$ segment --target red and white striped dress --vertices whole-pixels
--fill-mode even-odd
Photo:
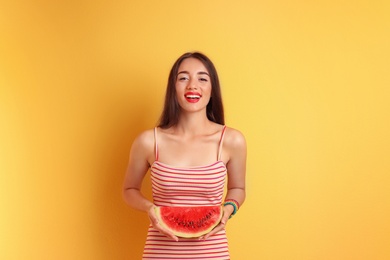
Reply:
[[[177,167],[168,165],[158,161],[157,130],[155,127],[156,159],[151,167],[151,173],[153,197],[155,206],[204,206],[221,205],[226,177],[227,170],[224,163],[220,159],[221,150],[226,126],[224,126],[221,135],[216,162],[209,165],[193,167]],[[163,260],[172,259],[178,260],[191,259],[193,260],[202,259],[212,260],[213,259],[223,260],[230,259],[228,248],[228,243],[225,230],[223,230],[205,240],[199,240],[196,238],[179,238],[179,241],[172,240],[150,226],[148,232],[143,254],[143,259],[159,259]]]

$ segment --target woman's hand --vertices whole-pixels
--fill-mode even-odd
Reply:
[[[220,222],[213,230],[206,234],[200,237],[199,236],[199,240],[205,240],[209,237],[215,234],[224,229],[225,229],[226,225],[227,222],[234,209],[231,205],[228,205],[223,207],[223,214],[222,218]]]
[[[156,206],[153,205],[147,212],[151,223],[153,227],[161,233],[170,238],[176,241],[178,241],[178,237],[173,234],[172,232],[165,228],[160,224],[156,215],[155,210]]]

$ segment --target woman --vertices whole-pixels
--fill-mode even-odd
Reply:
[[[143,259],[230,259],[225,229],[228,220],[245,200],[246,142],[240,131],[224,126],[224,115],[218,76],[215,67],[208,57],[199,52],[183,54],[174,64],[170,72],[164,107],[158,127],[144,132],[137,137],[132,146],[124,184],[124,199],[132,207],[147,213],[151,222],[148,233],[143,255]],[[154,207],[159,206],[191,206],[222,205],[223,193],[227,175],[227,192],[224,200],[223,215],[221,222],[210,232],[200,238],[187,239],[178,237],[160,225],[156,217]],[[150,167],[151,172],[153,195],[153,202],[146,199],[140,192],[142,181]]]

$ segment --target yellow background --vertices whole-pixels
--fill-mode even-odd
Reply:
[[[0,2],[0,219],[0,259],[140,259],[148,223],[146,215],[128,208],[121,198],[121,186],[131,144],[137,134],[155,125],[161,110],[169,69],[178,56],[187,51],[200,50],[213,60],[220,74],[228,125],[239,129],[245,134],[248,144],[247,199],[239,214],[229,221],[228,233],[232,259],[303,260],[390,259],[390,50],[390,1],[338,1],[334,0],[306,1],[166,1],[50,1],[6,0]],[[143,190],[150,198],[150,180],[146,180]]]

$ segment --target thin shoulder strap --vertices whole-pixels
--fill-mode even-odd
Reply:
[[[221,159],[221,154],[223,142],[224,137],[226,128],[226,125],[223,126],[225,127],[223,127],[219,143],[218,155],[217,156],[218,161],[222,160]]]
[[[154,130],[155,147],[155,160],[158,161],[158,149],[157,134],[157,127],[155,127]]]

